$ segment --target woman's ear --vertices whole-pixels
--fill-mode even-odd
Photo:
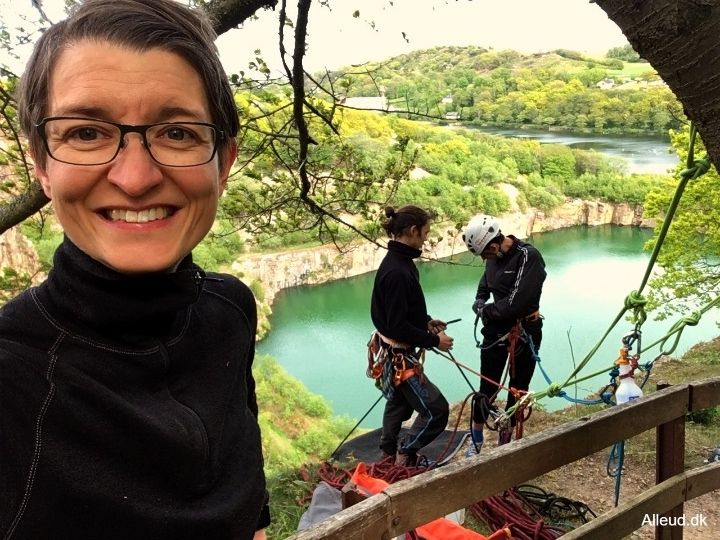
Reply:
[[[220,153],[219,158],[219,180],[220,194],[225,190],[230,172],[232,166],[236,160],[237,156],[237,145],[235,139],[233,138],[230,144],[225,147]]]
[[[34,173],[36,177],[40,183],[43,190],[45,194],[48,199],[52,199],[51,185],[48,174],[45,167],[39,165],[35,158],[34,154],[32,157],[35,162],[35,168]],[[47,163],[47,156],[46,161]]]

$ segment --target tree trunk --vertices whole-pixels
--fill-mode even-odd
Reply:
[[[715,0],[594,0],[619,27],[635,50],[652,65],[683,105],[686,116],[695,123],[714,165],[720,170],[720,70],[720,4]]]

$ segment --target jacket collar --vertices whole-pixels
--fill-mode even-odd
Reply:
[[[388,243],[388,251],[399,255],[407,258],[414,259],[420,257],[422,253],[422,251],[401,242],[394,240],[390,240]]]
[[[66,237],[55,253],[54,266],[48,276],[46,288],[51,303],[65,322],[76,328],[92,328],[102,333],[137,334],[144,336],[163,334],[169,331],[180,314],[198,299],[205,277],[204,272],[192,262],[191,254],[182,260],[175,272],[132,275],[122,274],[89,257]]]

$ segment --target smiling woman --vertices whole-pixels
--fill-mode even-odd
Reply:
[[[192,261],[192,251],[210,229],[235,156],[238,120],[230,88],[214,47],[215,36],[207,18],[172,0],[85,0],[69,18],[47,30],[37,44],[21,82],[20,121],[30,141],[38,178],[66,237],[55,253],[53,268],[45,282],[5,304],[0,315],[0,535],[6,539],[64,538],[262,539],[269,520],[252,365],[256,330],[256,306],[249,288],[230,275],[208,275]]]
[[[200,76],[185,59],[173,53],[157,48],[139,52],[121,45],[99,44],[83,39],[59,54],[51,77],[46,116],[37,124],[49,157],[37,170],[37,175],[68,238],[87,254],[110,267],[123,272],[161,271],[173,267],[207,234],[214,220],[218,201],[235,155],[233,140],[214,161],[217,127],[205,122],[212,117]],[[163,218],[144,222],[109,219],[125,212],[134,214],[154,209]],[[167,137],[171,132],[176,140],[179,132],[194,143],[181,145]],[[99,121],[92,117],[108,118],[114,121]],[[88,116],[77,117],[84,110]]]

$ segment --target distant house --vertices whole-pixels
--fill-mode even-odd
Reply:
[[[446,120],[450,120],[455,121],[460,119],[460,113],[455,111],[449,111],[444,114],[443,118]]]
[[[609,78],[605,78],[597,83],[596,84],[595,86],[600,89],[609,89],[614,87],[615,86],[615,82],[613,79]]]
[[[343,100],[343,104],[346,106],[358,109],[382,111],[386,111],[390,110],[387,98],[384,96],[359,96],[357,97],[348,97]]]
[[[453,102],[453,98],[451,95],[447,95],[443,97],[441,101],[442,104],[452,104]]]

